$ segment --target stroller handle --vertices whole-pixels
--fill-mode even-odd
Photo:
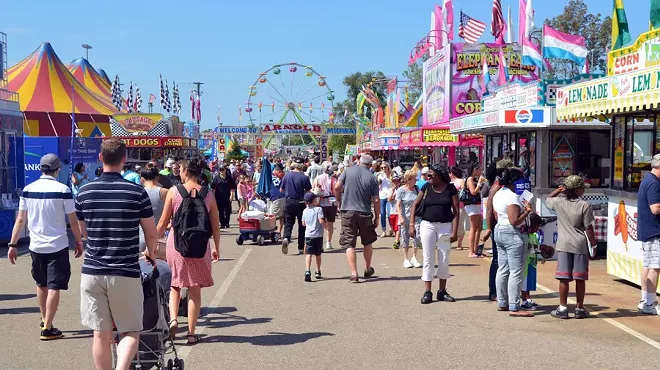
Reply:
[[[153,276],[154,278],[158,278],[159,276],[159,272],[157,268],[157,264],[156,261],[149,257],[150,256],[145,255],[145,258],[149,264],[151,264],[153,268]]]

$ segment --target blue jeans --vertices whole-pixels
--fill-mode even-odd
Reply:
[[[497,225],[495,228],[495,241],[497,245],[499,266],[496,277],[496,287],[499,307],[506,307],[508,300],[508,307],[510,311],[519,311],[520,290],[523,279],[523,260],[525,243],[519,228],[514,227],[510,225]]]
[[[498,261],[498,250],[494,235],[494,229],[491,235],[492,244],[492,258],[489,271],[489,297],[497,295],[496,282],[496,277],[499,266]]]
[[[380,219],[382,231],[385,232],[387,227],[388,219],[387,209],[388,201],[387,199],[380,199],[380,211],[381,215]]]

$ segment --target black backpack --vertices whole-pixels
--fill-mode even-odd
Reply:
[[[207,252],[208,242],[212,235],[212,229],[209,214],[204,201],[208,191],[208,187],[204,187],[199,191],[194,191],[196,194],[193,198],[183,185],[176,185],[183,199],[181,204],[174,216],[172,225],[174,229],[175,248],[183,257],[194,258],[203,258]]]

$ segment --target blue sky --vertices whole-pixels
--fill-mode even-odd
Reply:
[[[97,68],[103,68],[112,78],[118,73],[123,84],[134,80],[147,98],[150,93],[159,94],[159,72],[170,81],[175,80],[180,86],[183,108],[182,119],[190,120],[189,82],[202,81],[202,128],[216,126],[218,104],[224,125],[238,125],[238,107],[248,100],[248,88],[261,73],[273,65],[292,61],[311,66],[327,78],[328,85],[336,91],[337,101],[343,100],[345,93],[341,82],[344,76],[356,71],[381,70],[388,76],[399,75],[406,67],[409,54],[417,41],[427,33],[430,27],[430,17],[435,1],[427,0],[336,1],[328,2],[292,0],[282,1],[253,0],[241,1],[134,1],[117,0],[110,2],[69,0],[64,4],[57,1],[33,0],[28,2],[10,1],[3,3],[3,15],[0,30],[8,34],[8,64],[12,65],[24,58],[44,41],[50,41],[59,57],[66,63],[85,54],[81,43],[92,44],[89,60]],[[624,0],[633,40],[648,27],[649,0]],[[455,19],[457,23],[460,10],[490,25],[492,0],[454,0]],[[537,24],[560,13],[568,0],[533,0]],[[611,14],[612,0],[586,0],[590,11]],[[517,20],[518,0],[502,0],[503,7],[512,6],[513,18]],[[493,41],[488,29],[480,41]]]

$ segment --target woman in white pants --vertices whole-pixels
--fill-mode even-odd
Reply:
[[[420,236],[423,252],[423,267],[422,278],[425,288],[425,292],[421,300],[422,304],[432,303],[433,297],[431,289],[434,272],[436,253],[438,260],[438,267],[437,276],[439,280],[439,288],[437,295],[437,301],[455,302],[454,298],[447,292],[446,283],[449,276],[449,258],[450,244],[457,240],[459,209],[458,192],[454,185],[450,183],[448,172],[442,167],[438,165],[432,165],[427,175],[427,183],[422,188],[411,208],[411,225],[409,229],[410,236],[414,236],[416,231],[414,227],[417,209],[421,215]]]

